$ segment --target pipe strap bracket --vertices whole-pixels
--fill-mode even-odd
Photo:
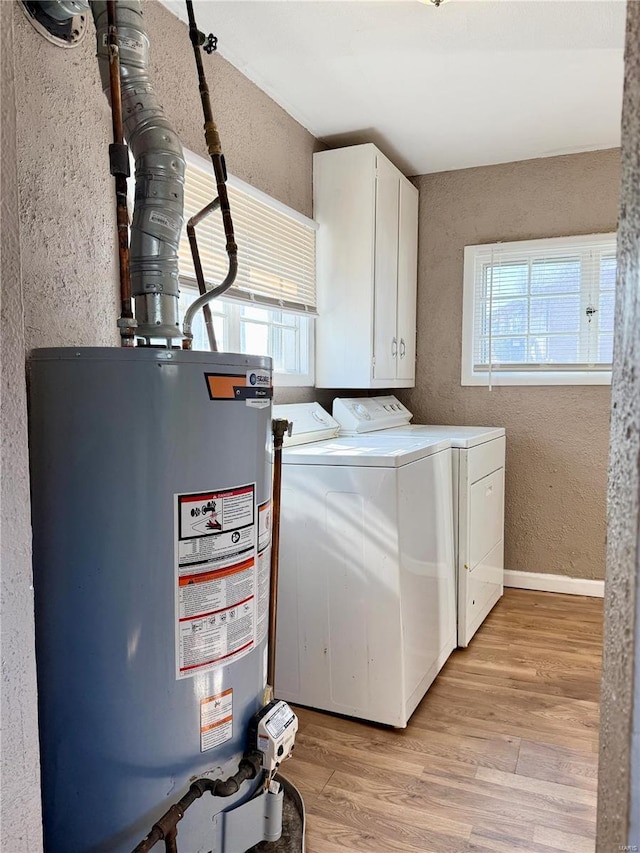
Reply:
[[[130,168],[129,151],[128,146],[124,143],[113,143],[109,145],[109,150],[110,172],[112,176],[119,176],[127,178],[130,176]]]

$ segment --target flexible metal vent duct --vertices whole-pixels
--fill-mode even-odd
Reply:
[[[183,220],[183,195],[185,163],[179,138],[166,118],[149,79],[149,41],[139,0],[120,0],[117,4],[117,18],[123,114],[125,136],[135,159],[135,202],[131,238],[131,285],[136,308],[137,334],[142,337],[171,339],[181,337],[178,319],[178,262],[177,251]],[[103,89],[109,94],[109,55],[106,1],[90,3],[97,30],[97,50]]]

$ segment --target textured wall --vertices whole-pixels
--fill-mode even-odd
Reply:
[[[608,535],[598,799],[597,853],[626,849],[640,850],[640,549],[639,544],[640,522],[640,234],[640,3],[629,3],[628,8],[622,136],[622,171],[618,249],[619,262],[615,325],[615,358],[612,388],[612,420],[608,499]]]
[[[611,150],[421,176],[413,179],[420,191],[418,301],[418,353],[416,388],[401,395],[417,417],[424,422],[506,426],[507,432],[507,457],[505,563],[507,569],[560,574],[586,578],[604,577],[605,501],[610,388],[605,386],[484,387],[461,387],[461,341],[464,245],[615,231],[619,182],[619,151]]]
[[[117,265],[112,181],[108,171],[107,148],[111,127],[108,106],[99,84],[93,28],[82,45],[69,51],[54,47],[35,33],[16,3],[2,2],[2,367],[2,821],[0,847],[8,853],[36,853],[41,847],[38,745],[31,578],[28,471],[24,371],[25,350],[41,346],[116,345]],[[204,57],[229,171],[309,216],[312,211],[312,152],[319,146],[316,140],[261,91],[220,56]],[[155,81],[166,111],[188,148],[204,155],[201,112],[193,58],[186,27],[159,4],[149,2],[144,5],[152,44],[152,64]],[[285,399],[313,399],[313,389],[285,389]]]
[[[18,162],[26,347],[117,344],[118,337],[113,317],[117,317],[117,264],[113,183],[108,170],[107,149],[110,139],[109,109],[99,83],[93,28],[80,46],[66,51],[50,44],[37,34],[15,3],[14,8]]]
[[[1,72],[1,211],[2,231],[1,276],[1,392],[2,423],[0,469],[1,473],[1,495],[0,559],[2,570],[0,613],[2,672],[0,717],[2,728],[2,758],[0,780],[0,848],[8,853],[30,853],[41,848],[41,826],[38,743],[31,559],[31,540],[26,419],[26,392],[24,380],[24,334],[18,210],[19,205],[16,164],[16,125],[14,88],[12,4],[0,3]]]

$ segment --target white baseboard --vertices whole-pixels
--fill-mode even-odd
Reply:
[[[579,595],[604,598],[604,581],[564,576],[552,574],[534,573],[520,571],[504,570],[504,586],[516,588],[568,594]]]

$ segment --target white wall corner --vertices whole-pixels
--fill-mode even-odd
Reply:
[[[504,570],[504,586],[508,587],[558,593],[604,598],[604,580],[597,580],[564,576],[555,574],[535,573],[522,571]]]

